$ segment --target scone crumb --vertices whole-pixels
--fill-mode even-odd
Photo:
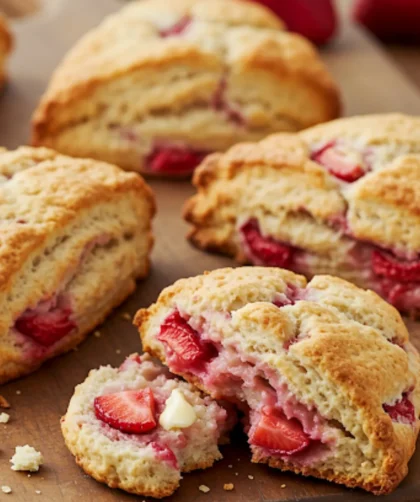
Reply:
[[[121,316],[124,320],[131,321],[132,319],[132,317],[130,313],[126,312],[124,312]]]
[[[10,416],[9,414],[3,412],[1,413],[0,414],[0,422],[1,424],[5,424],[9,422]]]
[[[235,476],[238,476],[240,474],[237,472],[235,472]]]
[[[232,483],[225,483],[223,487],[224,490],[227,491],[232,491],[234,488],[234,484]]]
[[[28,445],[23,446],[17,446],[15,449],[15,453],[10,461],[12,465],[11,469],[15,471],[27,471],[36,472],[43,463],[43,459],[42,454],[32,447]]]
[[[116,354],[121,354],[121,350],[120,349],[116,349]]]
[[[21,391],[20,390],[16,390],[16,393],[17,395],[21,395]]]
[[[200,485],[199,488],[200,491],[204,493],[208,493],[210,490],[210,488],[208,486],[204,485]]]
[[[254,478],[254,476],[252,475],[248,475],[248,478],[251,480],[255,479]]]
[[[228,468],[233,468],[233,466],[234,465],[230,464],[229,463]]]
[[[27,477],[30,478],[31,476],[30,472],[29,474],[28,472]]]
[[[98,330],[94,332],[94,336],[98,338],[101,336],[101,332]]]
[[[12,491],[11,487],[6,485],[3,485],[1,488],[2,492],[6,494],[10,494]]]
[[[37,495],[41,494],[41,490],[35,490],[35,492]]]
[[[10,405],[6,398],[4,398],[1,394],[0,397],[0,408],[2,408],[6,409],[10,408]]]
[[[281,487],[282,489],[286,488],[286,484],[282,484]]]

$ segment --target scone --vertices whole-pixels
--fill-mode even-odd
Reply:
[[[230,400],[239,405],[247,418],[246,428],[254,462],[265,463],[280,469],[317,477],[380,494],[391,492],[407,474],[407,464],[413,453],[419,430],[420,394],[419,386],[420,362],[419,355],[409,341],[406,328],[398,312],[373,292],[360,289],[344,280],[328,276],[317,276],[307,283],[304,277],[279,268],[243,267],[235,269],[220,269],[201,276],[181,280],[164,290],[155,304],[138,312],[135,319],[145,349],[165,362],[171,371],[182,376],[215,398]]]
[[[208,397],[204,397],[193,385],[173,377],[166,369],[153,363],[149,355],[140,356],[133,354],[119,368],[105,367],[91,371],[85,382],[77,386],[66,413],[61,422],[63,434],[68,447],[86,473],[113,488],[120,488],[134,494],[159,498],[171,495],[179,486],[181,473],[209,467],[222,457],[217,444],[224,440],[229,429],[235,423],[235,413],[228,415],[227,410]]]
[[[33,144],[52,147],[66,154],[90,157],[112,162],[126,169],[157,175],[184,176],[190,174],[208,152],[225,150],[238,141],[258,140],[275,131],[295,131],[336,117],[339,111],[338,91],[314,47],[302,37],[282,31],[283,25],[269,10],[251,1],[231,0],[144,0],[131,3],[84,37],[70,52],[58,68],[33,118]]]
[[[7,76],[6,67],[7,59],[12,48],[13,41],[12,40],[12,36],[9,30],[7,22],[5,17],[0,13],[0,89],[6,80]]]
[[[66,157],[44,148],[22,147],[14,151],[0,150],[0,300],[2,306],[0,318],[0,383],[28,373],[40,366],[43,361],[74,347],[116,306],[124,300],[135,288],[135,279],[146,276],[149,266],[149,254],[152,242],[151,221],[154,210],[154,200],[150,190],[138,174],[124,172],[114,166],[96,161]]]
[[[273,135],[259,143],[237,145],[224,155],[213,155],[199,168],[194,179],[198,192],[185,206],[185,217],[193,226],[189,237],[198,247],[229,254],[242,263],[284,267],[310,277],[316,274],[329,274],[339,276],[362,287],[372,289],[402,311],[418,315],[420,305],[420,118],[392,114],[341,119],[294,134]]]

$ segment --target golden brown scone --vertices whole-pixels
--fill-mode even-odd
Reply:
[[[243,267],[235,269],[222,269],[177,282],[163,291],[154,305],[138,312],[135,318],[145,350],[158,357],[175,373],[179,374],[217,399],[222,398],[236,402],[248,418],[246,430],[254,461],[297,473],[314,476],[381,494],[390,493],[407,474],[407,464],[413,453],[419,430],[420,394],[420,357],[409,341],[407,330],[397,310],[372,292],[363,290],[343,280],[329,276],[316,276],[308,284],[304,277],[279,268]]]
[[[233,256],[240,262],[289,268],[310,277],[316,274],[333,274],[351,281],[362,287],[373,289],[402,311],[415,313],[420,307],[420,118],[394,114],[347,118],[314,127],[296,134],[275,134],[258,143],[237,145],[223,155],[215,154],[204,161],[197,171],[193,181],[199,192],[187,202],[184,215],[193,226],[189,235],[192,242],[200,248],[222,252]]]
[[[226,149],[240,141],[255,141],[275,131],[295,131],[336,117],[339,112],[338,90],[313,46],[300,36],[282,31],[283,23],[264,7],[248,0],[142,0],[131,3],[80,40],[57,69],[33,118],[33,144],[52,147],[64,153],[110,161],[126,169],[157,175],[184,176],[190,174],[207,153]]]
[[[7,77],[6,72],[6,65],[7,59],[12,49],[13,43],[13,39],[10,31],[8,26],[6,18],[0,13],[0,88],[2,87]]]
[[[0,383],[31,372],[48,359],[73,348],[120,303],[135,289],[135,279],[147,276],[149,266],[149,253],[152,245],[151,220],[154,213],[154,199],[150,190],[138,174],[124,172],[114,166],[96,161],[66,157],[46,148],[22,147],[14,151],[0,150],[0,303],[2,307],[0,317]]]
[[[208,396],[203,396],[193,385],[176,378],[165,368],[152,361],[149,355],[132,354],[119,368],[103,366],[97,370],[92,370],[85,381],[77,386],[61,425],[66,444],[83,470],[97,480],[113,488],[119,488],[138,495],[160,498],[171,495],[179,486],[182,472],[208,468],[216,461],[223,458],[218,446],[235,422],[235,411],[229,407],[230,413]]]

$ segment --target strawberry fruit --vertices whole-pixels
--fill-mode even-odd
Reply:
[[[95,398],[94,403],[94,408],[96,417],[114,428],[127,433],[139,434],[148,432],[156,427],[155,406],[154,396],[150,388],[146,388],[139,390],[129,390],[101,396]]]
[[[179,312],[176,311],[165,320],[161,327],[158,339],[166,344],[176,355],[179,361],[190,366],[196,366],[202,364],[217,355],[216,349],[212,346],[202,341],[196,331],[180,316]]]
[[[375,274],[379,276],[388,278],[400,282],[420,282],[420,260],[404,261],[398,259],[390,253],[377,250],[372,251],[372,268]]]
[[[393,405],[389,405],[385,404],[383,406],[384,411],[391,417],[392,421],[412,425],[415,421],[415,411],[414,406],[408,397],[408,393],[404,393],[401,400],[397,402]]]
[[[349,183],[356,181],[364,175],[366,171],[362,161],[356,157],[361,156],[356,152],[338,147],[336,142],[331,142],[312,154],[311,159],[325,167],[333,176]]]
[[[270,237],[266,237],[261,234],[258,222],[253,219],[244,224],[240,229],[243,237],[253,256],[259,261],[266,266],[283,267],[287,267],[291,263],[293,255],[293,248],[285,244],[281,243]]]
[[[56,309],[49,312],[40,313],[28,310],[17,319],[15,323],[15,328],[21,333],[31,338],[41,345],[47,347],[52,345],[67,335],[76,328],[76,324],[70,319],[71,311]]]
[[[200,164],[207,154],[209,152],[196,151],[187,148],[179,147],[156,147],[148,157],[146,162],[149,170],[157,173],[174,174],[189,174],[193,172],[196,167]]]
[[[189,16],[185,16],[179,21],[174,25],[164,30],[160,30],[160,35],[163,39],[164,38],[171,36],[176,36],[182,34],[188,27],[192,22],[192,20]]]
[[[258,424],[252,431],[250,435],[250,444],[270,450],[273,454],[290,455],[301,451],[308,447],[310,443],[310,439],[304,431],[300,422],[296,419],[287,419],[283,412],[276,408],[267,406],[263,408]]]

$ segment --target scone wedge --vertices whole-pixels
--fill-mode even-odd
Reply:
[[[237,145],[225,154],[211,156],[198,168],[194,180],[198,193],[186,203],[184,217],[193,225],[189,237],[200,248],[225,253],[235,257],[239,262],[287,268],[310,277],[317,274],[329,274],[341,277],[362,287],[374,290],[401,311],[417,315],[420,308],[420,118],[396,114],[344,118],[297,133],[273,135],[258,143]]]
[[[203,396],[194,386],[171,375],[167,369],[152,361],[150,356],[133,354],[118,369],[107,366],[91,371],[86,381],[77,386],[66,413],[61,422],[62,430],[67,445],[79,464],[89,475],[113,488],[119,488],[138,495],[160,498],[171,495],[179,486],[181,473],[209,467],[222,457],[217,444],[227,440],[227,434],[236,421],[233,407],[229,415],[226,409],[207,396]]]
[[[123,168],[153,175],[177,177],[189,175],[207,154],[214,151],[223,151],[239,141],[255,141],[275,131],[295,131],[337,117],[340,107],[338,90],[314,47],[302,37],[283,31],[283,23],[267,9],[251,0],[143,0],[132,2],[82,38],[68,54],[57,69],[33,117],[33,145],[47,146],[70,155],[96,158],[115,163]]]
[[[69,158],[44,148],[22,147],[14,151],[0,150],[0,356],[0,383],[28,373],[40,366],[43,361],[73,348],[120,303],[135,289],[135,279],[145,277],[149,268],[149,253],[152,245],[151,220],[154,213],[154,199],[150,190],[139,175],[125,172],[115,166],[91,160]]]
[[[328,276],[316,276],[308,284],[304,277],[279,268],[242,267],[235,269],[221,269],[177,282],[163,291],[154,305],[138,312],[135,318],[145,350],[160,358],[169,368],[217,399],[230,400],[238,405],[247,419],[247,432],[254,461],[284,470],[317,477],[380,494],[390,493],[407,474],[407,464],[414,451],[419,430],[420,394],[420,357],[410,342],[406,328],[398,312],[373,292],[360,289],[344,280]]]

